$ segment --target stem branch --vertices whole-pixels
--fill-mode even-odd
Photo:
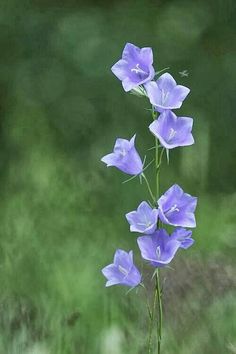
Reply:
[[[154,204],[156,203],[156,199],[152,191],[149,183],[147,178],[146,177],[144,173],[142,173],[142,177],[143,177],[145,181],[149,192],[151,197]]]

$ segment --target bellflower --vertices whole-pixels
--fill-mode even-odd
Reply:
[[[152,209],[148,203],[144,201],[138,206],[137,211],[133,211],[126,214],[126,218],[130,225],[130,231],[133,232],[138,232],[146,234],[151,234],[155,231],[157,227],[158,211],[157,209]]]
[[[139,271],[136,267],[133,262],[133,251],[126,252],[118,248],[115,253],[113,263],[109,265],[102,269],[103,275],[107,278],[106,287],[119,284],[131,287],[137,286],[141,281],[141,275]]]
[[[143,172],[143,164],[139,155],[135,147],[135,134],[130,141],[125,139],[120,138],[116,139],[115,145],[112,153],[104,156],[101,161],[107,164],[107,167],[113,166],[117,168],[125,173],[132,175],[137,175]]]
[[[145,236],[138,237],[137,242],[143,259],[147,260],[155,267],[163,267],[171,262],[181,244],[178,240],[168,235],[167,231],[164,229],[158,229],[154,234]]]
[[[187,87],[181,85],[177,85],[177,84],[173,77],[169,73],[165,73],[159,77],[157,81],[152,81],[145,84],[145,88],[148,96],[151,103],[155,108],[158,112],[162,112],[165,110],[169,110],[176,109],[181,107],[182,103],[190,91]]]
[[[150,131],[153,133],[156,138],[158,138],[162,146],[167,149],[172,149],[181,146],[186,146],[191,145],[195,142],[191,133],[193,123],[193,119],[188,117],[177,117],[171,110],[166,110],[161,113],[158,119],[151,123],[149,127]]]
[[[174,239],[175,239],[180,242],[180,247],[184,249],[186,249],[190,247],[194,242],[194,240],[190,237],[192,236],[192,232],[191,230],[187,230],[179,227],[175,229],[171,236],[173,240]]]
[[[175,226],[189,227],[191,228],[196,227],[195,215],[194,214],[196,208],[197,202],[197,198],[190,195],[184,192],[181,187],[176,184],[171,187],[159,198],[158,203],[159,218],[163,223]]]
[[[124,48],[121,59],[116,63],[112,66],[111,70],[122,82],[123,87],[126,92],[136,87],[153,79],[155,72],[153,66],[153,53],[151,48],[149,47],[140,48],[130,43],[127,43]]]

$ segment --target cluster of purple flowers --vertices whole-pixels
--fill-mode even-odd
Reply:
[[[182,146],[192,145],[194,141],[192,134],[193,119],[189,117],[177,117],[171,110],[181,108],[182,103],[190,91],[187,87],[177,84],[173,77],[168,73],[164,73],[154,82],[155,72],[153,65],[153,54],[151,48],[139,48],[132,44],[127,43],[123,51],[122,58],[112,66],[112,71],[121,81],[125,91],[133,91],[145,96],[149,99],[154,111],[159,112],[159,117],[150,124],[149,129],[159,142],[162,147],[167,150]],[[144,234],[136,239],[143,259],[148,261],[154,267],[164,267],[171,262],[179,248],[187,249],[194,243],[191,230],[185,229],[197,227],[194,215],[197,203],[197,198],[185,193],[179,185],[173,184],[156,202],[154,206],[145,201],[141,202],[137,209],[126,214],[126,218],[130,226],[130,231]],[[135,135],[129,140],[120,138],[116,140],[113,152],[100,159],[108,166],[113,166],[125,173],[134,176],[143,175],[144,165],[135,147]],[[133,251],[128,252],[118,249],[115,253],[113,263],[103,268],[102,272],[107,279],[106,286],[118,284],[134,287],[141,283],[141,275],[133,261]],[[164,228],[159,228],[160,223],[175,227],[170,236]]]

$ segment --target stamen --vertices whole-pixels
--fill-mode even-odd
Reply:
[[[161,250],[159,245],[156,249],[156,253],[157,259],[160,259],[161,255]]]
[[[144,221],[146,222],[141,222],[137,223],[137,225],[141,226],[145,226],[148,227],[152,224],[151,223],[150,221]]]
[[[165,92],[164,90],[161,90],[161,100],[163,105],[167,100],[169,95],[169,92]]]
[[[172,128],[171,127],[169,134],[169,136],[167,140],[170,141],[172,138],[173,140],[173,138],[176,134],[177,132]]]
[[[176,211],[177,212],[181,211],[179,209],[179,207],[178,209],[176,204],[175,204],[166,212],[165,213],[166,217],[167,216],[172,213]]]
[[[136,74],[140,74],[138,73],[143,74],[149,74],[143,70],[139,67],[139,63],[137,63],[135,67],[131,69],[131,72],[135,72]]]
[[[126,276],[128,275],[128,271],[120,265],[119,264],[118,268],[120,272]]]

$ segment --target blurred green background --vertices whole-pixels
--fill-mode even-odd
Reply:
[[[136,235],[129,233],[124,214],[134,209],[140,201],[148,197],[145,187],[135,180],[122,185],[127,176],[114,169],[107,169],[100,161],[100,157],[111,151],[116,137],[130,138],[136,131],[138,148],[142,157],[153,144],[153,139],[147,128],[151,121],[148,101],[123,92],[120,82],[111,73],[110,68],[119,58],[126,42],[153,47],[156,71],[168,66],[178,82],[191,88],[191,93],[179,113],[194,117],[194,134],[196,143],[193,147],[176,149],[170,154],[171,166],[164,166],[160,176],[162,192],[176,181],[188,192],[199,197],[197,216],[198,227],[194,231],[195,245],[187,252],[181,251],[171,265],[175,269],[163,271],[165,306],[163,354],[215,354],[236,353],[236,283],[235,279],[236,223],[236,195],[235,90],[236,80],[235,21],[236,9],[234,0],[105,1],[47,0],[3,0],[0,4],[0,117],[1,121],[0,144],[0,221],[0,354],[129,354],[146,353],[147,315],[142,291],[128,293],[123,287],[104,288],[105,280],[99,270],[111,261],[116,248],[134,249],[136,263],[142,267],[136,244]],[[189,77],[183,77],[178,73],[188,69]],[[147,279],[151,274],[146,266],[143,270]]]

